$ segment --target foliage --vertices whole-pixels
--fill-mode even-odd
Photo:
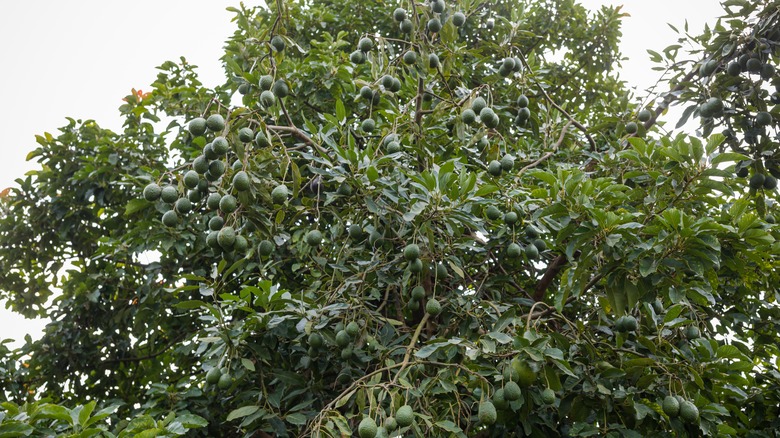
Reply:
[[[1,344],[0,436],[353,436],[627,436],[772,436],[778,425],[778,234],[772,213],[777,195],[770,182],[778,136],[777,73],[728,75],[728,63],[752,52],[765,65],[777,65],[778,2],[726,1],[726,21],[689,40],[697,49],[684,55],[677,46],[652,55],[667,63],[669,92],[658,95],[654,112],[642,112],[615,73],[621,9],[608,7],[592,14],[571,0],[430,2],[278,1],[269,8],[231,8],[238,28],[225,47],[226,84],[206,90],[187,61],[164,63],[150,93],[133,92],[119,109],[126,119],[121,134],[101,128],[93,121],[70,120],[57,136],[45,133],[29,157],[42,164],[2,198],[0,226],[0,289],[14,311],[52,319],[43,338],[12,351]],[[657,118],[676,102],[689,105],[682,119],[701,117],[700,135],[667,133]],[[737,177],[747,169],[764,177],[760,184]],[[770,114],[756,132],[759,110]],[[712,134],[719,123],[729,128],[725,134]]]

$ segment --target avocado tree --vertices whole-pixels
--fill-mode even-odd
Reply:
[[[691,53],[677,45],[651,54],[668,67],[659,93],[642,108],[617,78],[620,7],[590,12],[574,1],[277,1],[264,8],[233,8],[237,29],[224,48],[225,84],[205,89],[186,60],[164,63],[150,93],[134,92],[125,98],[123,132],[106,131],[93,121],[72,120],[55,135],[45,133],[29,157],[42,164],[0,200],[0,291],[15,312],[52,318],[42,339],[12,351],[0,343],[0,436],[358,436],[365,438],[396,436],[775,436],[780,400],[777,230],[774,225],[777,167],[779,2],[726,0],[724,20],[700,36],[687,36]],[[661,117],[676,104],[686,105],[683,123],[693,117],[702,124],[697,135],[669,134]]]

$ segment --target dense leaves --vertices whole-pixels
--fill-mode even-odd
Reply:
[[[641,110],[615,75],[621,9],[607,7],[593,14],[571,1],[434,1],[427,2],[277,1],[268,9],[232,8],[238,28],[225,47],[226,84],[205,90],[186,61],[164,63],[150,94],[132,93],[120,109],[126,120],[121,134],[101,129],[94,121],[72,121],[56,136],[45,134],[30,157],[42,165],[3,198],[0,226],[0,288],[16,311],[53,318],[41,340],[3,354],[0,434],[96,436],[432,436],[774,436],[780,402],[778,359],[777,231],[770,213],[777,194],[761,167],[777,146],[777,109],[755,101],[778,76],[733,71],[758,92],[740,95],[720,73],[730,58],[750,51],[766,65],[777,65],[776,3],[727,1],[729,26],[693,39],[695,62],[677,62],[678,47],[665,50],[672,71],[686,65],[696,70],[674,73],[655,113]],[[693,103],[705,129],[697,136],[661,133],[656,119],[671,103]],[[761,121],[760,141],[735,148],[736,133],[714,134],[706,127],[741,105],[752,105],[766,116],[735,109],[731,124],[748,130]],[[752,184],[734,175],[749,167],[765,178]]]

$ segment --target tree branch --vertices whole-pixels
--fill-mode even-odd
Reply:
[[[656,108],[652,113],[651,119],[644,123],[645,131],[656,124],[658,117],[669,107],[672,102],[679,99],[677,92],[685,89],[686,87],[684,84],[692,79],[698,71],[698,69],[694,67],[684,76],[678,85],[673,88],[664,98],[662,102],[658,104]],[[637,136],[636,132],[630,136]]]
[[[103,364],[117,363],[126,362],[139,362],[151,359],[161,355],[168,351],[169,349],[183,339],[186,335],[186,333],[182,333],[167,344],[159,351],[142,356],[131,357],[127,358],[122,358],[108,359],[101,362]]]
[[[327,156],[327,151],[323,149],[320,145],[316,144],[305,132],[294,126],[268,125],[267,124],[267,128],[275,131],[282,132],[286,132],[291,134],[313,147],[317,150],[323,155]]]
[[[430,315],[427,311],[419,323],[413,335],[411,340],[406,349],[406,352],[403,360],[401,363],[401,367],[394,377],[392,383],[394,384],[401,373],[409,363],[413,349],[417,342],[424,326],[425,326],[430,316]]]
[[[567,262],[566,256],[562,254],[556,257],[549,265],[545,273],[536,286],[533,298],[535,302],[543,301],[547,290],[550,285],[562,268]]]
[[[369,379],[375,375],[385,372],[403,365],[402,363],[391,364],[373,371],[359,378],[321,409],[319,414],[309,423],[304,431],[304,434],[299,436],[311,436],[305,434],[311,429],[319,429],[323,417],[326,413],[335,408],[336,403],[356,388],[364,381]]]
[[[418,79],[418,87],[415,106],[415,123],[419,126],[421,125],[422,113],[422,99],[424,91],[424,83],[421,75]]]
[[[547,101],[557,110],[573,123],[576,128],[583,132],[589,143],[592,151],[596,152],[596,145],[594,141],[587,131],[586,127],[576,120],[567,112],[555,102],[551,98],[543,87],[539,85],[534,75],[532,73],[531,78],[540,90]],[[533,72],[523,54],[519,52],[519,57],[524,66],[529,72]]]
[[[570,120],[563,128],[559,137],[555,144],[553,145],[552,150],[548,152],[541,157],[535,161],[524,167],[518,172],[518,175],[522,175],[524,173],[528,170],[537,166],[543,162],[551,157],[558,149],[562,143],[565,137],[565,135],[568,129],[574,122]]]

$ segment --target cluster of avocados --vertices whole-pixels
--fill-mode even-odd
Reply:
[[[233,384],[233,379],[227,367],[222,368],[218,367],[212,367],[206,374],[206,383],[209,385],[213,385],[220,389],[224,390],[229,388]]]
[[[682,421],[688,424],[697,424],[699,421],[699,411],[696,405],[692,402],[678,395],[667,395],[663,400],[661,404],[663,412],[670,418],[675,418],[679,417]]]
[[[225,119],[219,114],[212,114],[206,119],[199,117],[189,121],[188,130],[193,137],[201,137],[210,133],[214,135],[211,141],[204,146],[202,154],[193,159],[190,169],[185,171],[180,179],[180,184],[187,191],[185,196],[180,196],[178,185],[169,184],[162,187],[156,182],[150,183],[143,189],[143,198],[152,202],[160,200],[164,203],[174,206],[163,214],[162,223],[171,228],[179,225],[181,217],[203,206],[214,213],[208,221],[208,234],[205,241],[211,248],[221,251],[224,256],[229,257],[236,255],[242,256],[246,251],[249,244],[247,239],[236,231],[232,217],[239,208],[238,196],[252,187],[252,180],[240,160],[235,160],[230,169],[232,176],[230,185],[221,183],[223,194],[217,185],[228,172],[227,161],[231,155],[231,146],[229,140],[221,134],[225,131]],[[251,128],[245,127],[239,130],[237,137],[241,143],[253,143],[259,147],[267,147],[270,143],[262,131],[254,132]],[[274,202],[283,202],[287,195],[286,187],[278,186],[273,193]],[[268,243],[262,243],[260,254],[268,253]]]
[[[281,79],[274,80],[273,76],[269,75],[264,75],[259,78],[257,85],[260,89],[259,102],[264,108],[268,108],[272,107],[276,104],[277,98],[285,98],[289,93],[289,88],[286,82]],[[283,52],[286,47],[286,43],[283,37],[279,35],[274,35],[271,39],[269,44],[272,52]],[[256,86],[248,81],[243,81],[238,88],[238,92],[242,95],[246,95],[252,93]]]
[[[507,77],[513,73],[522,71],[522,63],[520,59],[516,57],[505,57],[502,61],[499,67],[498,72],[502,77]]]
[[[359,324],[355,321],[352,321],[342,328],[342,324],[340,323],[336,326],[335,343],[337,347],[341,349],[340,355],[343,360],[349,360],[353,355],[353,341],[359,337],[361,329]],[[310,348],[320,348],[322,343],[320,342],[313,344],[310,341]]]
[[[201,154],[192,160],[191,167],[180,176],[179,183],[170,183],[161,187],[158,182],[149,183],[143,190],[143,198],[153,202],[159,200],[174,207],[164,212],[162,219],[163,224],[169,227],[175,227],[179,225],[183,216],[201,207],[214,213],[208,221],[208,234],[206,240],[209,247],[222,252],[223,257],[230,260],[244,255],[248,249],[249,241],[238,232],[236,216],[240,206],[240,195],[251,190],[254,184],[251,176],[245,169],[245,163],[238,159],[236,143],[241,143],[240,149],[245,150],[251,146],[261,149],[269,147],[271,143],[264,129],[253,130],[250,126],[241,127],[233,136],[229,135],[232,127],[227,125],[223,116],[217,112],[206,117],[197,117],[189,121],[187,128],[193,141],[211,139],[204,146]],[[267,74],[259,77],[256,85],[259,89],[258,101],[263,108],[270,108],[290,94],[287,82]],[[290,196],[289,190],[285,184],[277,184],[270,193],[274,205],[284,204]],[[261,240],[256,251],[261,258],[269,257],[277,246],[269,240]],[[285,38],[275,34],[269,42],[270,52],[283,52],[286,47]],[[312,230],[306,237],[306,242],[313,246],[317,246],[323,237],[318,230]],[[254,90],[254,85],[244,81],[239,87],[240,94],[246,94]]]
[[[461,113],[461,120],[468,125],[472,124],[476,121],[477,115],[486,128],[491,129],[495,128],[499,125],[500,121],[499,117],[492,108],[488,106],[486,101],[482,96],[477,96],[472,100],[470,108],[464,109]]]
[[[515,124],[519,126],[525,125],[528,120],[532,116],[529,107],[528,109],[529,101],[528,96],[521,94],[518,98],[516,103],[517,109],[517,115],[515,119]]]
[[[251,150],[259,151],[270,147],[272,143],[261,122],[254,122],[241,116],[228,121],[218,112],[190,119],[186,126],[189,143],[203,146],[202,153],[196,157],[178,174],[168,173],[143,187],[142,195],[145,200],[157,203],[156,207],[163,212],[161,220],[166,227],[176,228],[187,223],[186,216],[198,211],[201,215],[197,219],[202,220],[206,230],[205,241],[217,257],[230,261],[251,255],[249,233],[255,229],[251,221],[241,219],[243,205],[257,201],[265,191],[261,185],[272,183],[268,190],[271,205],[285,206],[292,195],[286,184],[267,180],[261,184],[253,172],[246,154]],[[237,90],[244,96],[257,90],[258,108],[268,110],[290,94],[290,89],[285,80],[266,74],[259,77],[256,83],[242,82]],[[235,380],[227,366],[207,368],[205,383],[223,390],[230,388]],[[277,246],[272,240],[264,239],[258,242],[255,252],[261,260],[268,259],[276,250]],[[310,356],[314,357],[324,344],[324,338],[319,333],[312,333],[308,340]],[[319,246],[323,239],[322,232],[311,228],[302,240],[312,247]],[[287,46],[284,37],[275,34],[268,43],[269,52],[283,52]],[[359,331],[356,323],[350,323],[346,329],[351,341]],[[370,50],[371,40],[361,40],[360,47]]]
[[[277,99],[283,99],[289,95],[289,87],[283,79],[274,80],[271,75],[263,75],[259,81],[259,86],[261,91],[259,99],[261,104],[266,108],[274,106],[276,103]]]
[[[696,109],[707,132],[717,124],[723,125],[726,141],[733,149],[751,156],[752,160],[738,163],[734,170],[738,177],[743,178],[750,176],[749,187],[753,190],[774,190],[777,185],[777,177],[780,177],[780,151],[777,147],[776,138],[779,117],[776,109],[780,101],[780,78],[775,67],[772,63],[772,49],[764,43],[746,47],[746,51],[730,60],[706,59],[700,63],[698,72],[704,84],[717,83],[712,90],[718,90],[718,95],[704,96]],[[734,99],[721,93],[734,93]],[[737,132],[742,132],[742,139],[738,137]],[[771,135],[774,128],[776,135]],[[773,104],[776,110],[770,109]]]
[[[643,124],[651,120],[652,118],[652,111],[646,108],[642,108],[642,109],[638,111],[636,115],[636,119]],[[639,130],[639,123],[632,121],[627,122],[624,128],[626,134],[632,135],[636,134]]]
[[[387,438],[389,434],[394,432],[400,428],[406,428],[412,426],[415,421],[415,414],[413,409],[410,405],[406,404],[397,409],[395,416],[387,416],[382,425],[378,426],[375,420],[371,417],[365,416],[358,425],[358,436],[361,438]]]
[[[442,15],[446,8],[446,4],[444,0],[430,0],[429,5],[432,15],[426,24],[426,29],[432,33],[438,33],[443,28],[443,20]],[[398,7],[393,11],[393,19],[399,23],[399,28],[403,34],[410,34],[414,29],[414,24],[408,16],[407,11],[403,8]],[[451,21],[454,26],[459,27],[463,26],[466,21],[466,16],[462,12],[458,11],[450,16]]]
[[[524,255],[530,261],[537,259],[541,253],[548,249],[544,240],[540,238],[541,235],[538,229],[532,225],[528,225],[523,235],[526,242],[522,245],[516,242],[512,242],[507,245],[505,253],[508,259],[519,259]],[[517,213],[510,211],[504,215],[504,221],[508,227],[514,227],[518,220]],[[486,213],[488,219],[497,220],[500,216],[500,211],[495,207],[491,205]]]
[[[482,401],[479,406],[480,412],[485,408],[485,417],[479,414],[480,421],[484,424],[491,424],[496,421],[496,411],[518,410],[521,404],[515,402],[523,400],[523,394],[526,390],[525,405],[532,402],[531,394],[536,391],[533,387],[537,380],[537,373],[529,362],[522,358],[516,357],[503,364],[503,385],[494,392],[491,399]],[[557,399],[555,391],[548,387],[538,393],[539,400],[546,406],[555,405]]]
[[[362,86],[359,92],[360,96],[374,106],[380,103],[382,95],[382,90],[391,94],[396,93],[401,90],[402,84],[399,79],[389,74],[384,74],[376,83]],[[431,16],[426,26],[427,30],[432,33],[438,33],[442,28],[442,13],[445,9],[445,4],[443,0],[435,0],[430,2]],[[359,39],[357,49],[350,54],[350,61],[355,64],[362,64],[369,60],[368,54],[374,47],[374,42],[368,35]],[[402,33],[411,33],[415,25],[408,17],[407,10],[398,7],[393,13],[393,18],[400,23]],[[418,63],[418,54],[412,45],[403,54],[401,58],[404,64],[412,66]],[[361,121],[360,127],[363,132],[367,134],[374,132],[377,126],[376,121],[370,117]],[[434,69],[440,67],[440,59],[436,53],[430,53],[427,58],[429,68]],[[451,20],[455,26],[462,26],[465,22],[466,18],[464,14],[460,12],[451,15]],[[427,100],[433,99],[430,93],[424,93],[423,98]],[[391,154],[398,151],[391,148]],[[390,142],[386,141],[385,145]]]
[[[407,268],[411,272],[416,274],[422,272],[424,268],[424,264],[420,256],[420,248],[416,243],[411,243],[406,246],[403,251],[403,256],[407,263]],[[407,303],[407,308],[413,311],[419,309],[420,303],[426,299],[427,293],[426,289],[421,285],[417,285],[409,291]],[[434,317],[440,314],[442,310],[442,303],[434,297],[429,297],[426,302],[425,306],[425,310],[430,316]],[[437,278],[442,279],[448,275],[447,269],[443,263],[436,264],[434,272]]]

